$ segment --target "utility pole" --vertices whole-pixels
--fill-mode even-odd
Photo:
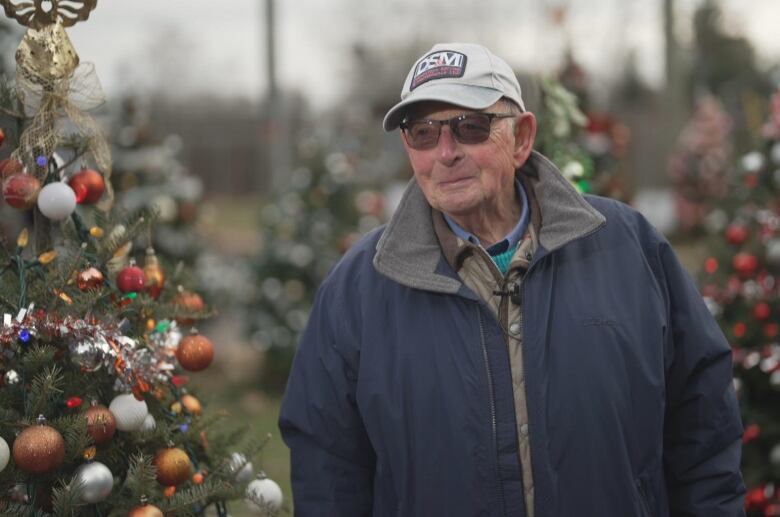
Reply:
[[[681,61],[681,53],[675,32],[675,19],[674,0],[663,0],[663,15],[665,50],[665,64],[666,84],[663,96],[665,105],[662,112],[664,118],[661,125],[663,129],[662,136],[663,140],[662,145],[663,155],[667,157],[674,147],[685,120],[687,112],[685,89],[684,72]]]
[[[284,96],[280,93],[277,80],[277,74],[276,57],[277,53],[276,42],[276,17],[275,0],[265,0],[265,16],[266,36],[265,40],[266,62],[266,71],[268,90],[265,112],[260,115],[265,119],[264,130],[266,149],[265,174],[270,175],[272,190],[280,188],[284,177],[286,177],[290,166],[290,143],[289,126]]]

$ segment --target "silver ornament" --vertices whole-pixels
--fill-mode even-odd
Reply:
[[[98,370],[102,365],[105,357],[112,352],[111,347],[103,336],[98,335],[93,338],[85,338],[77,341],[70,344],[69,349],[71,362],[79,367],[82,372],[93,372]]]
[[[145,432],[150,432],[156,430],[156,420],[152,414],[148,414],[145,418],[140,428],[140,431]]]
[[[15,385],[19,383],[21,379],[18,373],[14,370],[8,370],[4,376],[4,380],[5,384],[10,386]]]
[[[770,453],[770,461],[774,466],[779,467],[780,467],[780,444],[776,444],[772,449]]]
[[[84,502],[91,503],[96,503],[106,498],[112,491],[114,481],[112,472],[103,464],[99,462],[91,462],[80,466],[74,473],[81,490],[81,497]]]
[[[752,280],[748,280],[743,283],[742,288],[742,295],[745,300],[749,302],[754,302],[761,296],[762,292],[762,288],[756,281]]]
[[[230,472],[238,482],[243,483],[248,482],[254,475],[254,471],[252,463],[248,461],[245,455],[240,453],[235,452],[231,454],[228,466]]]
[[[746,172],[758,172],[764,165],[765,161],[764,157],[762,153],[757,151],[753,151],[745,155],[741,159],[741,163],[742,169]]]
[[[4,470],[9,463],[10,455],[10,449],[8,443],[0,436],[0,471]]]
[[[148,409],[145,401],[139,401],[131,394],[123,394],[115,397],[109,405],[109,409],[115,418],[117,429],[123,431],[135,431],[141,428],[148,413]]]
[[[780,265],[780,239],[776,238],[769,241],[766,246],[766,258],[768,263],[776,266]]]
[[[249,484],[246,491],[246,502],[248,507],[254,512],[260,514],[266,514],[270,511],[276,511],[280,509],[283,499],[282,491],[277,483],[267,477],[261,472],[256,479]]]

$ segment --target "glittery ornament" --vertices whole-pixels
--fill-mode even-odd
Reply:
[[[146,251],[146,256],[143,270],[146,280],[146,290],[152,298],[156,300],[159,296],[164,286],[165,278],[164,272],[159,263],[159,261],[152,248],[148,248]]]
[[[102,272],[98,269],[94,267],[89,267],[89,268],[77,274],[77,283],[78,287],[82,292],[95,291],[101,288],[105,280]]]
[[[4,379],[5,385],[11,386],[16,385],[20,382],[21,379],[18,373],[14,370],[8,370],[4,375]]]
[[[87,432],[92,438],[95,444],[100,445],[110,440],[113,436],[117,427],[115,418],[111,411],[103,405],[94,404],[84,412],[84,416],[87,421]]]
[[[81,488],[81,497],[84,502],[89,503],[95,503],[101,501],[110,495],[114,482],[113,475],[109,469],[103,464],[99,462],[91,462],[80,466],[75,473],[75,477]]]
[[[4,182],[2,191],[3,197],[9,206],[21,210],[28,210],[34,206],[36,202],[38,194],[41,189],[41,183],[36,177],[29,174],[20,173],[9,176]]]
[[[280,509],[283,498],[282,492],[278,484],[272,480],[268,478],[261,472],[256,479],[249,484],[246,490],[246,502],[251,511],[261,515],[267,515],[268,510],[275,511]]]
[[[171,303],[185,313],[197,313],[203,311],[205,305],[203,299],[197,293],[185,290],[179,286],[179,292],[173,299]],[[193,323],[194,319],[184,316],[177,316],[176,319],[181,325],[189,325]]]
[[[175,447],[169,447],[158,452],[153,461],[157,471],[157,481],[164,486],[175,486],[189,479],[192,469],[189,457],[183,450]]]
[[[65,442],[61,434],[55,429],[42,423],[46,419],[39,418],[39,424],[28,427],[17,436],[13,444],[13,458],[16,466],[27,473],[36,474],[44,474],[52,471],[62,465],[65,455]]]
[[[116,285],[119,290],[125,293],[139,292],[143,290],[146,282],[146,279],[143,270],[135,265],[134,261],[131,260],[130,265],[122,269],[117,276]]]
[[[56,221],[61,221],[66,219],[74,212],[76,205],[76,195],[73,190],[67,184],[60,182],[54,182],[46,185],[41,189],[37,197],[37,206],[41,213],[49,219]]]
[[[189,394],[184,394],[181,398],[181,403],[187,411],[191,414],[195,416],[199,416],[202,412],[202,408],[201,404],[196,397]]]
[[[10,449],[8,443],[0,436],[0,471],[4,470],[8,464],[10,459]]]
[[[145,418],[148,414],[148,410],[146,402],[137,400],[132,394],[124,394],[116,396],[109,405],[109,409],[114,416],[116,423],[116,428],[121,431],[134,431],[139,430],[144,423]]]
[[[228,470],[233,475],[234,479],[240,483],[248,482],[254,475],[254,469],[252,463],[248,461],[245,455],[241,453],[235,452],[231,454],[231,455],[228,461]]]
[[[93,204],[99,201],[105,190],[105,181],[103,175],[92,169],[82,169],[73,175],[70,179],[68,183],[75,192],[79,204]]]
[[[192,371],[199,371],[208,367],[213,359],[214,352],[213,345],[209,339],[199,334],[190,334],[182,339],[176,351],[176,357],[179,363],[185,370]]]

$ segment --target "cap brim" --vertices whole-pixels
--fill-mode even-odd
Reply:
[[[412,104],[427,101],[436,101],[471,109],[483,109],[492,105],[502,97],[502,93],[492,88],[459,84],[441,83],[420,87],[388,111],[383,120],[383,127],[385,131],[392,131],[398,128],[404,117],[407,108]]]

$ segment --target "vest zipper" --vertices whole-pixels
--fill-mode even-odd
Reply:
[[[486,345],[483,320],[480,307],[476,305],[480,332],[480,337],[483,355],[487,376],[489,392],[490,412],[491,418],[493,443],[496,453],[495,465],[496,469],[496,477],[498,484],[498,493],[502,511],[502,515],[505,515],[505,510],[504,493],[499,471],[498,458],[497,427],[494,394],[491,370],[487,352]]]

